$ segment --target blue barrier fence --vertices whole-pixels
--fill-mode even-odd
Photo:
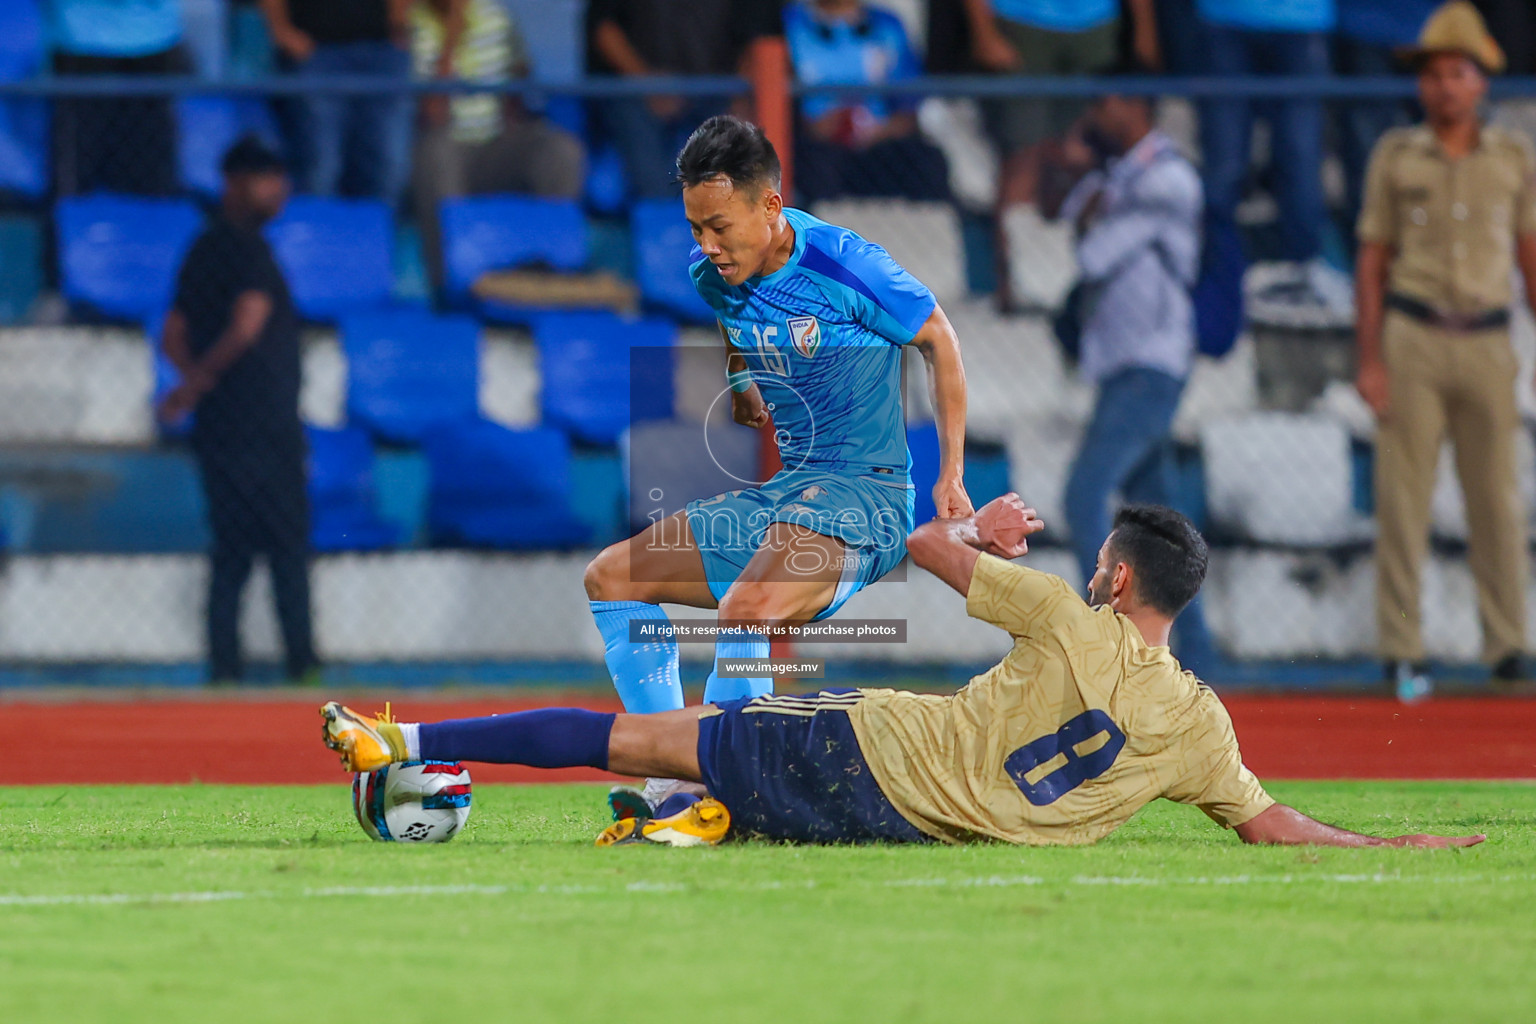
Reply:
[[[0,469],[0,531],[9,526],[8,561],[0,560],[0,577],[8,577],[10,633],[0,630],[0,687],[23,677],[3,671],[7,663],[41,664],[36,678],[61,678],[61,666],[87,664],[120,680],[148,663],[142,678],[166,680],[165,665],[196,657],[196,553],[206,540],[192,465],[175,447],[154,445],[142,414],[118,433],[90,434],[84,445],[121,444],[120,432],[144,450],[63,450],[57,460],[26,441]],[[383,517],[399,525],[399,552],[326,556],[316,579],[331,656],[363,666],[352,679],[401,678],[392,664],[423,663],[421,679],[468,678],[465,664],[498,679],[519,659],[531,659],[530,678],[556,678],[546,659],[586,655],[579,555],[553,555],[518,561],[428,540],[425,513],[432,475],[417,449],[380,446],[374,465],[376,499]],[[1369,621],[1368,538],[1353,533],[1312,546],[1268,539],[1218,545],[1223,568],[1211,591],[1219,637],[1244,664],[1231,665],[1222,682],[1367,683],[1377,670],[1367,658]],[[986,392],[1011,420],[990,426],[967,464],[973,497],[986,498],[981,472],[993,472],[999,486],[1058,492],[1085,408],[1083,388],[1060,363],[1040,317],[1000,317],[978,296],[990,289],[956,274],[954,309],[974,367],[972,421],[982,423]],[[125,96],[282,98],[316,95],[500,94],[538,102],[555,99],[598,101],[658,95],[748,97],[753,84],[737,76],[490,83],[369,77],[220,79],[169,77],[46,77],[0,84],[0,102],[38,109],[48,100]],[[964,75],[925,78],[879,86],[793,86],[776,101],[813,96],[1088,97],[1108,94],[1334,101],[1402,100],[1416,94],[1413,77],[1053,77]],[[10,331],[18,394],[63,422],[78,394],[81,407],[147,409],[151,382],[140,332],[68,326]],[[920,222],[891,221],[935,267],[991,267],[982,215],[948,208]],[[623,533],[620,455],[609,447],[575,452],[568,469],[574,508],[593,511],[592,540],[612,540]],[[1301,462],[1349,500],[1351,474],[1360,479],[1347,430],[1338,427],[1305,451],[1278,435],[1255,446],[1239,477]],[[1204,417],[1267,416],[1251,346],[1225,364],[1206,366]],[[484,341],[498,396],[524,401],[506,382],[539,373],[529,337],[500,327]],[[1442,601],[1452,622],[1431,644],[1433,653],[1456,662],[1472,656],[1462,638],[1476,634],[1472,601]],[[15,248],[42,266],[46,224],[34,209],[0,216],[0,227],[31,232]],[[592,252],[623,252],[628,265],[647,257],[631,248],[635,228],[611,209]],[[334,366],[348,354],[323,330],[310,340],[312,362],[340,392]],[[504,609],[525,608],[534,593],[556,613],[509,636]],[[1455,596],[1467,590],[1459,549],[1436,550],[1436,567]],[[1334,658],[1310,677],[1260,660],[1279,656]],[[1536,96],[1536,77],[1494,80],[1494,99]],[[109,402],[90,397],[113,387],[71,383],[114,373],[117,358],[129,371]],[[1257,577],[1267,592],[1257,615],[1230,609]],[[913,596],[914,619],[925,620],[953,607]],[[1052,571],[1074,572],[1064,551],[1041,548]],[[409,253],[420,238],[382,242]],[[169,675],[190,682],[201,676],[184,666]],[[954,662],[939,644],[923,657]],[[438,616],[460,600],[473,611]],[[1323,470],[1313,456],[1339,456]],[[32,196],[51,196],[47,180]]]
[[[258,79],[212,79],[190,76],[59,76],[0,83],[0,97],[34,97],[233,95],[251,96],[484,93],[530,97],[566,96],[599,99],[654,95],[735,96],[750,93],[748,80],[733,76],[655,76],[640,78],[594,77],[557,84],[525,80],[494,83],[444,79],[408,80],[375,76],[278,76]],[[880,85],[792,85],[795,97],[818,95],[974,97],[1078,97],[1108,94],[1230,98],[1351,100],[1414,97],[1417,86],[1413,77],[1267,76],[1069,76],[958,75],[925,77]],[[1536,76],[1493,78],[1489,91],[1492,99],[1536,96]]]

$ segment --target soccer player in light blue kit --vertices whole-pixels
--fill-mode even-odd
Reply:
[[[717,609],[722,628],[704,698],[710,703],[770,693],[772,678],[729,678],[719,675],[720,658],[767,658],[771,629],[822,619],[902,562],[913,523],[913,497],[901,399],[902,347],[919,349],[929,368],[940,446],[940,470],[933,497],[941,518],[974,513],[962,481],[966,392],[957,336],[930,291],[874,244],[783,203],[778,156],[759,128],[724,115],[709,119],[691,136],[677,160],[686,213],[698,245],[690,271],[697,290],[716,313],[727,348],[733,419],[758,428],[772,422],[783,470],[762,485],[692,502],[687,509],[598,554],[583,579],[617,690],[629,713],[659,712],[683,707],[675,641],[632,638],[631,622],[668,623],[661,602]],[[667,780],[652,780],[645,793],[653,806]]]

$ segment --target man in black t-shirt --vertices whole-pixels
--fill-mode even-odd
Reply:
[[[346,194],[398,202],[409,173],[413,103],[409,93],[344,95],[315,92],[305,96],[296,103],[296,137],[291,140],[300,191],[323,196]],[[414,0],[260,0],[283,67],[304,77],[348,76],[387,77],[408,81],[410,74],[408,12]]]
[[[312,677],[317,666],[312,640],[309,593],[309,513],[306,489],[305,438],[298,410],[301,373],[298,318],[285,280],[261,229],[284,208],[289,185],[281,159],[252,137],[236,142],[223,159],[225,186],[220,213],[194,243],[180,270],[173,307],[165,319],[164,353],[182,374],[182,383],[164,399],[159,414],[168,421],[195,411],[191,440],[202,478],[213,534],[207,625],[211,680],[230,683],[241,678],[243,669],[238,632],[240,595],[258,552],[268,557],[290,680]]]

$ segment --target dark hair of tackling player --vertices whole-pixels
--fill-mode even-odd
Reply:
[[[1124,507],[1116,514],[1108,543],[1109,553],[1113,561],[1126,563],[1134,572],[1134,588],[1141,601],[1172,619],[1196,596],[1206,576],[1209,554],[1206,542],[1189,519],[1173,509],[1157,505],[1138,504]]]

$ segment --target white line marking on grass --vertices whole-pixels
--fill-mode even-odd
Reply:
[[[770,881],[758,883],[712,882],[697,884],[645,880],[607,886],[579,885],[544,885],[336,886],[286,890],[223,890],[157,893],[0,894],[0,907],[32,907],[74,905],[196,904],[243,900],[271,900],[296,898],[385,898],[414,896],[605,895],[624,893],[667,895],[690,892],[771,891],[820,888],[816,879],[793,881]],[[1196,876],[1176,878],[1077,875],[1056,881],[1038,876],[915,877],[851,886],[855,888],[998,888],[1057,885],[1095,887],[1235,887],[1252,885],[1377,884],[1432,885],[1481,882],[1498,884],[1534,882],[1536,874],[1434,876],[1374,873],[1366,874],[1315,874]]]
[[[423,886],[334,887],[308,888],[301,891],[303,895],[320,897],[343,896],[382,897],[412,895],[502,895],[509,891],[506,885],[465,885]]]
[[[1159,878],[1151,876],[1074,876],[1069,884],[1089,886],[1234,886],[1265,884],[1287,885],[1321,883],[1351,884],[1410,883],[1436,884],[1489,881],[1500,882],[1525,881],[1536,879],[1536,875],[1515,875],[1490,878],[1480,875],[1440,876],[1408,876],[1392,873],[1379,872],[1368,874],[1342,874],[1199,876],[1183,878]]]
[[[104,894],[0,895],[0,906],[104,905],[119,905],[145,903],[205,903],[265,897],[276,894],[235,891],[206,891],[156,894],[108,893]]]
[[[927,887],[1008,887],[1046,884],[1046,879],[1035,876],[988,876],[984,877],[954,879],[939,877],[889,880],[879,884],[883,887],[892,888]]]

